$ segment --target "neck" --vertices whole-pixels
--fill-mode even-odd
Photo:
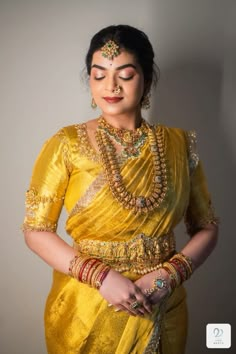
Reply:
[[[102,115],[107,122],[114,127],[120,129],[134,130],[140,127],[142,119],[141,112],[139,112],[135,114],[134,113],[130,114],[111,115],[104,113]]]

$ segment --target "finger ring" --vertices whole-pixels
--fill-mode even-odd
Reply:
[[[141,305],[138,301],[134,301],[130,306],[131,309],[136,309],[140,307]]]

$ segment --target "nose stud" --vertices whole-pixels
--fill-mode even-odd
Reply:
[[[121,86],[118,85],[114,88],[113,93],[116,95],[120,94],[121,90]]]

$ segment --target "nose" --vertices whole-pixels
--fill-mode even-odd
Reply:
[[[117,84],[115,76],[111,75],[108,75],[107,79],[106,80],[106,84],[105,89],[110,92],[114,92],[114,91],[117,86]]]

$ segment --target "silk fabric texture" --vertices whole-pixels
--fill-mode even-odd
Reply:
[[[66,231],[72,238],[75,247],[84,253],[100,259],[105,263],[111,264],[118,269],[124,265],[123,275],[134,281],[142,276],[132,268],[132,263],[148,262],[148,256],[142,241],[154,239],[161,242],[157,256],[156,263],[170,258],[174,246],[170,247],[168,238],[174,228],[184,217],[190,236],[197,230],[214,219],[210,204],[210,199],[201,163],[196,157],[190,135],[183,130],[159,125],[155,127],[156,134],[163,134],[165,155],[167,163],[167,173],[168,191],[159,208],[148,213],[138,214],[126,209],[113,198],[105,178],[99,154],[92,146],[87,135],[86,123],[64,127],[45,143],[35,163],[30,185],[26,195],[26,213],[23,228],[32,230],[56,232],[58,220],[63,205],[67,212]],[[47,300],[45,312],[45,330],[48,353],[53,354],[97,353],[110,354],[151,353],[174,354],[183,354],[187,335],[187,313],[185,289],[181,286],[177,288],[167,301],[165,313],[157,322],[159,307],[155,307],[152,315],[143,318],[130,316],[124,312],[115,312],[102,297],[98,291],[66,275],[54,270],[52,287]],[[151,191],[153,163],[147,138],[137,157],[119,158],[123,180],[129,191],[137,195],[147,196]],[[133,240],[138,240],[140,245],[138,253],[136,248],[131,252]],[[161,344],[155,349],[155,343],[161,334]],[[119,245],[122,245],[123,254],[116,254]]]

